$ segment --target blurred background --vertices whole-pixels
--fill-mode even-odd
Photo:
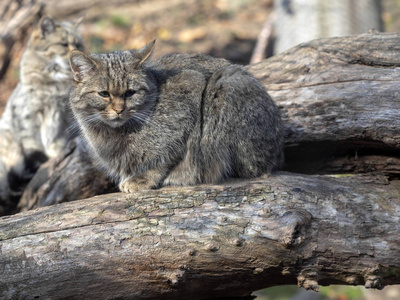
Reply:
[[[377,31],[395,32],[400,31],[400,0],[45,0],[0,0],[0,115],[4,109],[5,103],[19,79],[19,62],[32,28],[36,25],[40,17],[47,14],[59,20],[75,20],[84,17],[80,27],[86,47],[86,52],[99,52],[138,48],[156,38],[157,42],[154,57],[159,57],[170,52],[197,52],[225,58],[240,64],[255,63],[263,59],[284,51],[300,43],[318,38],[349,35]],[[282,286],[255,292],[258,300],[341,299],[360,299],[371,300],[400,299],[399,287],[386,287],[383,292],[375,291],[367,292],[361,287],[322,287],[319,293],[305,291],[294,286]]]
[[[84,37],[87,52],[101,52],[141,47],[146,43],[156,38],[157,42],[154,58],[172,52],[199,52],[226,58],[236,63],[243,64],[253,63],[303,42],[317,38],[365,33],[369,30],[394,32],[400,30],[400,0],[167,0],[4,0],[0,0],[0,90],[0,114],[19,77],[18,65],[29,34],[41,15],[48,14],[59,20],[74,20],[85,17],[80,28]]]

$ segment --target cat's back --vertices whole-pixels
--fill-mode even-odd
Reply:
[[[174,70],[178,71],[185,70],[190,70],[197,71],[201,73],[207,77],[210,77],[215,71],[228,66],[232,64],[225,59],[212,57],[208,55],[204,54],[193,54],[173,53],[160,58],[152,63],[151,67],[157,70]]]
[[[167,184],[217,183],[224,178],[235,176],[245,178],[251,178],[256,177],[263,173],[270,173],[281,166],[283,162],[282,146],[283,142],[282,134],[283,127],[278,108],[268,94],[264,86],[242,66],[233,64],[224,59],[215,58],[202,54],[170,54],[156,61],[154,65],[161,71],[170,71],[171,75],[161,89],[161,93],[167,94],[168,88],[168,82],[177,87],[186,86],[177,90],[187,92],[196,89],[199,101],[192,101],[193,95],[186,97],[185,102],[201,103],[194,114],[199,118],[198,126],[194,128],[188,143],[190,149],[185,159],[172,171],[166,180]],[[174,94],[170,103],[174,105],[178,97]],[[180,116],[178,110],[174,109],[174,116]],[[191,161],[195,161],[195,167],[189,166]],[[197,174],[193,175],[190,170],[198,170]]]

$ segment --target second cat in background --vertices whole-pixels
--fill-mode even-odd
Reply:
[[[63,150],[71,137],[65,134],[65,130],[69,127],[72,116],[69,109],[69,92],[72,78],[68,60],[69,50],[76,48],[83,50],[83,46],[78,27],[79,23],[61,22],[56,21],[45,15],[31,34],[27,47],[22,56],[20,66],[20,80],[7,102],[5,110],[1,116],[0,123],[0,215],[2,214],[1,207],[15,207],[28,181],[33,177],[39,166],[48,159],[57,157]]]
[[[283,161],[283,124],[277,107],[267,93],[263,85],[242,67],[207,55],[172,54],[151,62],[149,58],[154,48],[155,41],[138,50],[88,55],[75,49],[70,55],[70,64],[74,74],[74,86],[70,100],[73,112],[81,128],[84,137],[92,151],[92,155],[119,184],[122,192],[133,192],[141,189],[156,188],[166,185],[193,185],[203,183],[217,183],[228,177],[252,178],[279,168]]]

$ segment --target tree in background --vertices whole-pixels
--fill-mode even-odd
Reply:
[[[276,38],[274,48],[274,53],[278,54],[298,44],[315,39],[324,37],[343,36],[367,32],[368,30],[375,29],[379,31],[383,30],[381,15],[381,0],[337,0],[333,1],[319,0],[274,0],[276,15],[275,24],[275,30]]]

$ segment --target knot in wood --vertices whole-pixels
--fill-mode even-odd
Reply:
[[[317,281],[313,280],[306,279],[303,283],[302,287],[307,290],[312,290],[316,292],[320,291],[319,290],[319,286]]]
[[[217,252],[219,249],[220,248],[215,245],[211,243],[207,243],[209,244],[206,244],[205,249],[208,251],[213,252]]]
[[[282,216],[280,221],[281,227],[280,229],[282,237],[283,244],[287,247],[297,246],[303,243],[304,239],[305,241],[306,230],[311,223],[312,217],[311,213],[304,209],[293,209],[285,212]]]
[[[177,269],[179,270],[176,270],[167,274],[167,278],[168,282],[171,286],[176,286],[182,281],[185,274],[185,270],[181,269]]]
[[[188,255],[191,256],[195,256],[196,254],[196,250],[195,249],[191,249],[188,251]]]
[[[224,223],[228,221],[226,220],[228,220],[226,216],[222,216],[218,218],[221,223]]]
[[[178,285],[179,279],[177,275],[175,274],[171,274],[170,278],[168,280],[171,285],[174,286]]]
[[[297,277],[298,283],[298,287],[302,287],[307,290],[312,290],[316,292],[320,291],[319,290],[319,286],[317,280],[307,279],[303,276],[301,275]]]
[[[283,268],[283,269],[281,273],[283,276],[287,276],[292,274],[292,269],[287,267]]]
[[[243,238],[237,238],[239,239],[235,239],[233,242],[234,245],[238,247],[239,247],[243,246],[244,240]]]

